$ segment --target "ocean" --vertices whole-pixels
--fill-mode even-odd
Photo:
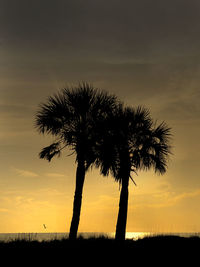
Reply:
[[[60,240],[64,238],[68,238],[68,233],[60,233],[62,232],[56,233],[49,233],[45,232],[47,233],[0,233],[0,241],[4,241],[7,242],[15,240],[22,240],[33,241],[35,240],[40,242],[45,241],[56,240]],[[157,233],[155,232],[127,232],[126,235],[126,239],[130,239],[137,240],[145,237],[159,235],[171,235],[185,237],[189,237],[193,236],[200,237],[200,233],[172,233],[166,232],[168,233],[162,232]],[[82,232],[84,233],[79,233],[78,236],[82,236],[84,238],[96,237],[105,236],[110,238],[114,238],[115,233],[93,232]]]

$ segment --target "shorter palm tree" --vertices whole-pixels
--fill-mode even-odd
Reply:
[[[73,213],[69,236],[72,239],[76,238],[77,234],[80,217],[82,198],[83,187],[85,178],[85,173],[94,162],[96,158],[96,145],[100,136],[98,132],[102,125],[102,121],[106,119],[113,110],[117,104],[117,100],[114,95],[110,95],[103,91],[93,88],[89,83],[81,83],[78,87],[72,88],[66,88],[57,94],[48,99],[47,103],[41,105],[36,117],[36,127],[39,132],[53,135],[56,141],[47,147],[43,148],[40,153],[40,157],[51,161],[52,158],[57,155],[59,156],[65,147],[69,147],[76,155],[77,168],[76,173],[76,184],[73,207]]]
[[[118,240],[124,240],[125,238],[127,217],[128,205],[128,192],[129,182],[130,178],[135,183],[132,177],[132,173],[137,173],[138,170],[148,170],[152,167],[156,173],[164,174],[166,171],[168,158],[170,151],[169,139],[170,137],[170,130],[164,122],[157,126],[154,124],[149,112],[146,108],[139,107],[135,109],[128,107],[125,108],[121,105],[113,116],[106,122],[106,126],[102,129],[107,129],[107,133],[102,141],[99,151],[99,154],[96,161],[96,166],[99,167],[102,174],[107,176],[110,172],[117,182],[119,182],[121,186],[118,217],[117,221],[115,238]]]

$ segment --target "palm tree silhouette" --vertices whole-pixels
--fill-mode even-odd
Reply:
[[[139,170],[148,170],[152,167],[156,173],[164,174],[166,172],[168,156],[170,152],[170,147],[169,143],[170,135],[170,130],[164,122],[157,126],[154,124],[149,112],[146,108],[139,107],[135,109],[128,107],[124,108],[121,104],[113,116],[110,117],[105,121],[106,125],[101,129],[107,129],[98,151],[98,156],[95,162],[96,166],[100,168],[100,172],[104,175],[111,173],[115,180],[119,182],[121,187],[118,215],[115,238],[118,240],[124,240],[125,238],[127,217],[128,205],[128,194],[129,178],[135,183],[131,175]]]
[[[49,98],[47,103],[40,105],[40,108],[36,115],[36,127],[39,132],[53,135],[55,137],[55,141],[50,146],[43,148],[40,154],[40,158],[44,158],[50,161],[55,155],[59,156],[61,152],[65,147],[69,147],[76,155],[77,168],[76,171],[76,185],[73,206],[73,212],[70,229],[69,238],[74,240],[77,236],[77,234],[80,217],[82,198],[83,187],[85,178],[85,174],[89,167],[95,162],[98,139],[100,136],[98,132],[102,126],[102,121],[106,119],[113,110],[117,104],[117,97],[100,90],[92,88],[94,87],[87,83],[80,83],[78,87],[66,88],[59,93]]]

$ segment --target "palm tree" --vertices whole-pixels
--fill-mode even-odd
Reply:
[[[169,137],[170,139],[170,130],[164,122],[157,126],[154,124],[149,112],[146,108],[139,107],[135,109],[128,107],[124,108],[121,104],[112,118],[112,115],[106,122],[107,133],[102,141],[101,145],[99,148],[99,153],[95,163],[97,167],[100,167],[100,170],[103,175],[107,175],[111,173],[115,180],[119,182],[121,187],[118,216],[115,237],[118,240],[124,240],[125,238],[127,217],[128,205],[128,196],[129,178],[135,183],[131,175],[141,169],[146,170],[153,168],[156,173],[164,174],[166,172],[168,156],[170,152]]]
[[[39,110],[36,115],[36,127],[39,132],[53,135],[55,137],[55,141],[50,146],[43,148],[39,155],[43,158],[49,161],[56,155],[60,155],[61,151],[66,147],[69,147],[76,155],[77,168],[76,171],[76,185],[73,206],[73,214],[70,229],[69,238],[73,239],[77,238],[77,234],[80,217],[82,198],[83,187],[85,178],[85,173],[94,162],[96,155],[95,149],[98,142],[99,134],[98,132],[102,125],[102,121],[106,119],[113,110],[117,104],[116,96],[107,94],[107,93],[94,88],[89,83],[81,83],[78,87],[66,88],[48,99],[47,103],[41,105]]]

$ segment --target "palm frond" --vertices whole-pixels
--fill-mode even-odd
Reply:
[[[135,153],[138,156],[132,160],[134,160],[134,164],[136,165],[138,169],[142,169],[147,170],[153,167],[156,173],[164,174],[166,171],[169,156],[171,153],[171,147],[170,143],[171,137],[170,128],[165,124],[167,123],[162,122],[161,124],[154,128],[147,129],[139,140],[140,145]],[[138,158],[140,159],[138,162]]]
[[[50,162],[51,160],[55,155],[60,156],[61,151],[60,144],[59,142],[55,143],[52,143],[52,144],[48,146],[43,148],[39,154],[39,157],[42,159],[46,159]]]
[[[35,126],[37,130],[41,133],[46,133],[54,135],[59,135],[60,132],[65,126],[71,118],[71,114],[69,109],[66,103],[65,97],[62,93],[58,93],[48,98],[47,103],[43,104],[40,104],[39,109],[36,116],[35,122]]]

